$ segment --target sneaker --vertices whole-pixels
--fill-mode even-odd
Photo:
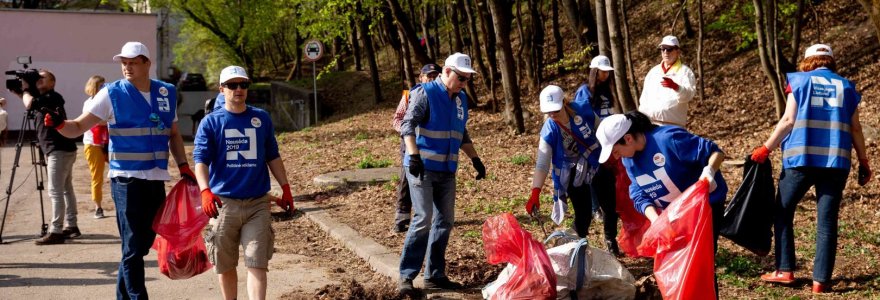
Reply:
[[[603,221],[604,219],[604,213],[601,209],[601,208],[594,211],[593,210],[592,216],[595,221]]]
[[[414,291],[413,280],[411,279],[402,279],[399,281],[398,290],[399,294],[404,295],[412,294]]]
[[[823,293],[827,293],[831,291],[831,288],[829,284],[825,284],[815,281],[813,281],[812,289],[812,293],[817,294]]]
[[[605,240],[606,250],[610,253],[616,257],[621,257],[621,254],[618,246],[617,241],[612,239],[613,240]]]
[[[408,229],[408,225],[410,222],[409,220],[405,220],[395,224],[392,229],[393,232],[398,233],[403,233],[407,231]]]
[[[793,272],[777,271],[765,274],[760,277],[761,280],[767,282],[783,284],[791,284],[795,282]]]
[[[105,217],[104,212],[102,208],[97,208],[99,209],[96,209],[94,216],[95,219],[100,219]]]
[[[35,241],[36,246],[37,245],[63,244],[65,242],[65,238],[63,234],[54,233],[50,233]]]
[[[67,238],[74,238],[79,237],[81,236],[81,232],[79,231],[78,227],[68,227],[63,229],[61,235]]]
[[[456,290],[464,288],[460,283],[452,281],[447,277],[427,279],[426,278],[424,283],[426,289],[435,289],[452,290]]]

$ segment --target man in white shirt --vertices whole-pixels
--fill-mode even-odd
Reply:
[[[681,52],[678,39],[674,36],[665,36],[658,46],[662,56],[662,62],[651,69],[646,76],[643,84],[644,88],[640,97],[638,110],[648,116],[652,122],[661,125],[672,125],[686,128],[688,104],[695,94],[695,77],[693,71],[687,66],[682,63],[680,58]]]

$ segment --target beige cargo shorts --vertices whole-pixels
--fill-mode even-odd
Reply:
[[[261,197],[245,199],[239,199],[219,197],[224,205],[219,210],[219,216],[215,219],[211,219],[205,231],[204,238],[210,262],[214,265],[214,271],[218,274],[224,273],[236,267],[238,263],[239,253],[239,244],[244,251],[245,267],[250,268],[268,268],[268,261],[272,258],[274,246],[274,232],[271,227],[271,218],[268,194]]]

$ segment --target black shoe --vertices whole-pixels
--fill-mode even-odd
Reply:
[[[399,294],[404,295],[408,295],[413,293],[415,289],[414,288],[412,279],[402,279],[399,281],[398,290]]]
[[[458,290],[463,288],[462,284],[452,281],[447,277],[427,279],[424,281],[426,289],[433,289],[454,290]]]
[[[79,237],[81,236],[81,232],[79,231],[78,227],[68,227],[63,229],[61,235],[67,238],[74,238]]]
[[[96,219],[100,219],[105,217],[104,212],[102,208],[97,208],[99,209],[96,209],[94,217]]]
[[[408,229],[408,225],[410,222],[409,220],[405,220],[395,224],[392,229],[394,232],[399,233],[403,233],[407,231]]]
[[[606,250],[610,253],[616,257],[620,257],[622,256],[619,249],[617,242],[618,241],[611,239],[613,240],[605,240]]]
[[[65,241],[64,235],[56,233],[50,233],[35,241],[36,246],[37,245],[63,244]]]

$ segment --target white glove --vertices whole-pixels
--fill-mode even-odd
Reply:
[[[565,218],[565,214],[567,210],[567,201],[561,199],[557,199],[554,203],[551,215],[551,219],[553,220],[555,224],[560,225]]]
[[[710,166],[705,166],[701,174],[699,179],[701,180],[706,179],[709,184],[709,192],[713,192],[717,187],[717,185],[714,178],[716,171]]]

